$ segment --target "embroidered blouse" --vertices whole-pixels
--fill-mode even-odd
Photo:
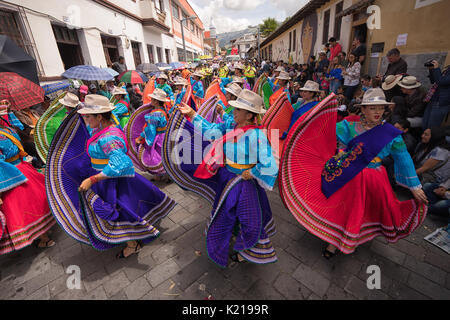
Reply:
[[[411,189],[417,189],[422,187],[416,173],[414,165],[411,157],[407,150],[406,146],[401,135],[392,140],[389,144],[386,145],[372,162],[368,166],[368,168],[378,169],[381,165],[381,160],[390,155],[391,155],[394,160],[395,177],[398,184]],[[346,119],[336,124],[336,132],[338,140],[340,144],[339,148],[345,148],[346,144],[355,137],[365,132],[366,131],[360,122],[348,122]]]
[[[163,112],[159,110],[155,110],[145,115],[146,126],[140,136],[144,138],[147,145],[151,147],[153,144],[157,135],[162,134],[166,132],[167,121],[166,117]]]
[[[2,134],[0,134],[0,192],[4,192],[13,188],[27,181],[27,179],[17,167],[15,166],[21,162],[20,156],[18,158],[19,152],[19,148],[8,138]],[[13,136],[20,141],[20,137],[18,135],[14,130],[9,128],[1,129],[0,130],[1,131]]]
[[[124,177],[135,177],[135,171],[131,160],[127,153],[127,149],[124,137],[117,134],[111,130],[104,130],[98,137],[89,144],[88,149],[89,155],[91,158],[93,168],[102,172],[105,176],[113,178]],[[96,130],[94,130],[92,134],[96,135]]]
[[[129,112],[128,107],[129,103],[123,100],[121,100],[115,105],[115,109],[112,112],[112,113],[116,118],[120,120],[122,118],[126,116],[129,116]]]
[[[264,132],[259,129],[253,129],[248,131],[236,142],[226,142],[224,146],[224,152],[226,159],[226,168],[230,171],[236,174],[241,174],[249,168],[252,175],[264,189],[272,190],[277,178],[278,172],[278,167],[272,153],[271,147]],[[209,122],[199,115],[196,115],[193,121],[195,127],[202,131],[205,139],[213,140],[218,138],[227,133],[227,131],[235,129],[236,125],[232,114],[223,114],[223,122],[215,124]],[[254,165],[251,169],[247,165]],[[243,168],[239,167],[246,166]]]

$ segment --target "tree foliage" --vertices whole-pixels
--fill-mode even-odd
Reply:
[[[279,24],[274,18],[268,18],[264,19],[262,24],[260,24],[260,31],[263,37],[267,37],[268,36],[274,31],[278,28]]]

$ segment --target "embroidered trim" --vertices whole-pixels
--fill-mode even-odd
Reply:
[[[358,155],[362,154],[363,150],[362,148],[364,144],[361,142],[356,145],[348,152],[340,156],[338,155],[334,157],[327,161],[322,172],[322,176],[324,177],[327,182],[331,182],[337,177],[341,176],[343,172],[341,168],[346,168],[356,159]]]

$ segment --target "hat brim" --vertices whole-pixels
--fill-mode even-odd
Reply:
[[[415,85],[407,86],[409,85],[404,85],[400,83],[398,83],[398,87],[399,86],[406,89],[413,89],[421,87],[423,85],[419,82],[418,81]]]
[[[110,112],[114,110],[115,108],[116,107],[112,105],[108,107],[101,107],[100,109],[94,110],[89,108],[85,108],[85,107],[78,110],[77,109],[77,113],[84,115],[89,114],[100,114]]]
[[[72,108],[76,108],[80,103],[73,105],[75,104],[69,104],[65,102],[64,103],[64,99],[59,99],[59,101],[58,99],[59,103],[65,106]]]
[[[287,81],[291,80],[290,76],[289,78],[283,77],[276,77],[276,79],[283,80],[287,80]]]
[[[255,110],[250,107],[235,100],[231,100],[233,101],[229,101],[229,104],[235,108],[240,109],[246,110],[256,114],[264,114],[268,111],[261,107],[260,110]]]
[[[395,103],[384,101],[385,102],[381,101],[377,101],[375,102],[369,103],[371,102],[365,103],[355,104],[355,106],[362,106],[379,105],[395,105]]]
[[[226,91],[231,94],[237,97],[239,95],[237,94],[228,88],[225,88],[225,92]]]
[[[118,95],[125,95],[128,93],[126,92],[121,92],[123,91],[119,92],[114,92],[114,90],[112,94],[113,96]]]
[[[303,91],[316,92],[320,92],[320,89],[315,90],[313,89],[305,88],[301,88],[298,90]]]
[[[165,98],[167,99],[161,99],[161,98],[157,96],[152,93],[153,94],[149,94],[150,97],[162,102],[169,102],[172,100]]]
[[[388,85],[384,82],[383,82],[381,86],[383,90],[390,90],[396,86],[397,85],[398,85],[401,80],[402,77],[397,77],[392,83]]]

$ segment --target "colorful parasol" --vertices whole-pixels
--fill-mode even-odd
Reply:
[[[24,78],[17,74],[12,72],[0,72],[0,100],[7,99],[11,104],[11,109],[16,110],[24,109],[43,102],[44,100],[44,89],[38,85],[28,79]]]
[[[134,84],[140,84],[144,83],[148,81],[148,79],[142,72],[133,70],[129,70],[122,73],[118,77],[120,81],[127,83]]]

